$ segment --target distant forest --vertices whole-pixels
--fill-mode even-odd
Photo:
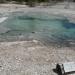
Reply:
[[[67,1],[71,1],[75,2],[75,0],[0,0],[0,3],[4,3],[11,2],[20,3],[20,4],[25,2],[26,4],[31,6],[35,6],[35,3],[47,2],[48,3],[54,2]]]
[[[3,1],[1,2],[8,1],[16,1],[20,2],[25,1],[23,2],[34,1],[42,2],[53,1],[71,1],[75,2],[75,0],[0,0],[0,2]]]
[[[56,1],[65,1],[63,0],[0,0],[1,3],[5,2],[10,1],[22,2],[45,2]]]

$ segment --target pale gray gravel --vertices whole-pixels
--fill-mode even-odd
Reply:
[[[6,42],[0,43],[0,75],[57,75],[57,74],[53,72],[53,70],[56,66],[56,63],[58,63],[70,61],[75,61],[75,53],[74,48],[69,48],[67,47],[63,48],[59,48],[47,47],[41,44],[40,42],[34,40],[32,41],[22,41],[10,42]]]

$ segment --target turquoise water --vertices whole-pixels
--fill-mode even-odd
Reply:
[[[13,15],[12,15],[7,19],[9,20],[6,20],[3,24],[2,22],[2,26],[5,28],[1,30],[3,31],[0,33],[0,37],[2,38],[3,37],[12,36],[10,37],[17,36],[22,36],[23,34],[24,38],[28,39],[26,38],[31,39],[31,38],[34,39],[41,40],[45,42],[60,42],[62,43],[69,40],[75,40],[75,24],[70,22],[67,18],[62,16],[56,15],[52,15],[44,13],[37,13],[27,14],[29,13],[25,14],[20,14],[22,13],[18,14],[17,13]],[[6,30],[3,30],[5,29],[6,27]]]

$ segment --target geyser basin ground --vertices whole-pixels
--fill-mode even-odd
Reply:
[[[0,30],[0,39],[1,37],[0,41],[5,41],[20,40],[27,40],[34,39],[39,40],[44,43],[48,44],[53,42],[56,43],[60,43],[62,44],[66,42],[67,43],[65,44],[69,44],[67,42],[70,41],[74,41],[75,39],[75,23],[70,22],[66,17],[58,15],[54,15],[45,13],[37,12],[39,13],[12,13],[8,18],[8,19],[1,23],[0,26],[1,30],[0,28],[1,32]]]
[[[49,47],[43,46],[45,45],[40,45],[38,41],[38,43],[36,43],[31,40],[32,41],[23,41],[7,42],[0,42],[0,75],[58,75],[52,70],[55,69],[56,65],[56,63],[67,62],[65,61],[69,62],[68,61],[72,62],[70,61],[75,61],[75,47],[73,48],[66,47],[58,48],[54,47],[54,46],[53,44],[53,49],[49,44]],[[66,9],[65,10],[60,7],[60,5],[57,6],[61,8],[61,9],[45,8],[44,9],[42,8],[39,10],[43,10],[43,12],[48,11],[49,13],[53,12],[51,13],[55,12],[53,13],[61,12],[58,14],[62,13],[65,15],[71,16],[73,18],[75,14],[75,12],[69,9],[70,10]],[[26,12],[29,11],[28,8],[24,8],[20,7],[23,5],[19,6],[18,4],[18,9],[16,9],[15,8],[16,6],[11,4],[10,3],[6,9],[6,7],[2,7],[0,10],[1,10],[0,12],[1,12],[5,15],[3,12],[7,12],[9,11],[10,13],[9,8],[12,11],[14,11],[14,8],[16,12],[16,10],[22,11],[22,10]],[[35,7],[32,11],[36,11],[36,10],[38,11],[37,7],[36,9]],[[14,15],[14,14],[8,18],[8,21],[10,17],[13,18],[11,17],[16,15],[16,14]],[[3,24],[6,26],[1,25],[6,28],[6,27],[9,28],[5,25],[7,24]],[[4,30],[2,31],[0,26],[0,31],[5,32]],[[12,7],[12,8],[9,6],[10,4]],[[11,38],[8,39],[11,41]],[[5,39],[7,38],[1,37]],[[22,15],[21,13],[19,16]],[[62,5],[63,7],[65,6],[63,5]],[[30,8],[29,8],[30,10],[32,9]],[[58,17],[60,15],[56,16]],[[9,30],[7,29],[6,29],[7,31]],[[74,5],[73,8],[75,5],[75,3]],[[6,19],[5,22],[7,21]],[[7,5],[6,3],[5,5]],[[73,5],[72,3],[71,5]],[[4,36],[6,36],[5,34]],[[6,39],[5,41],[7,41]],[[73,73],[72,75],[74,75]]]

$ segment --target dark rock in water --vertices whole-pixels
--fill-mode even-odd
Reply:
[[[36,32],[31,32],[34,33]]]

